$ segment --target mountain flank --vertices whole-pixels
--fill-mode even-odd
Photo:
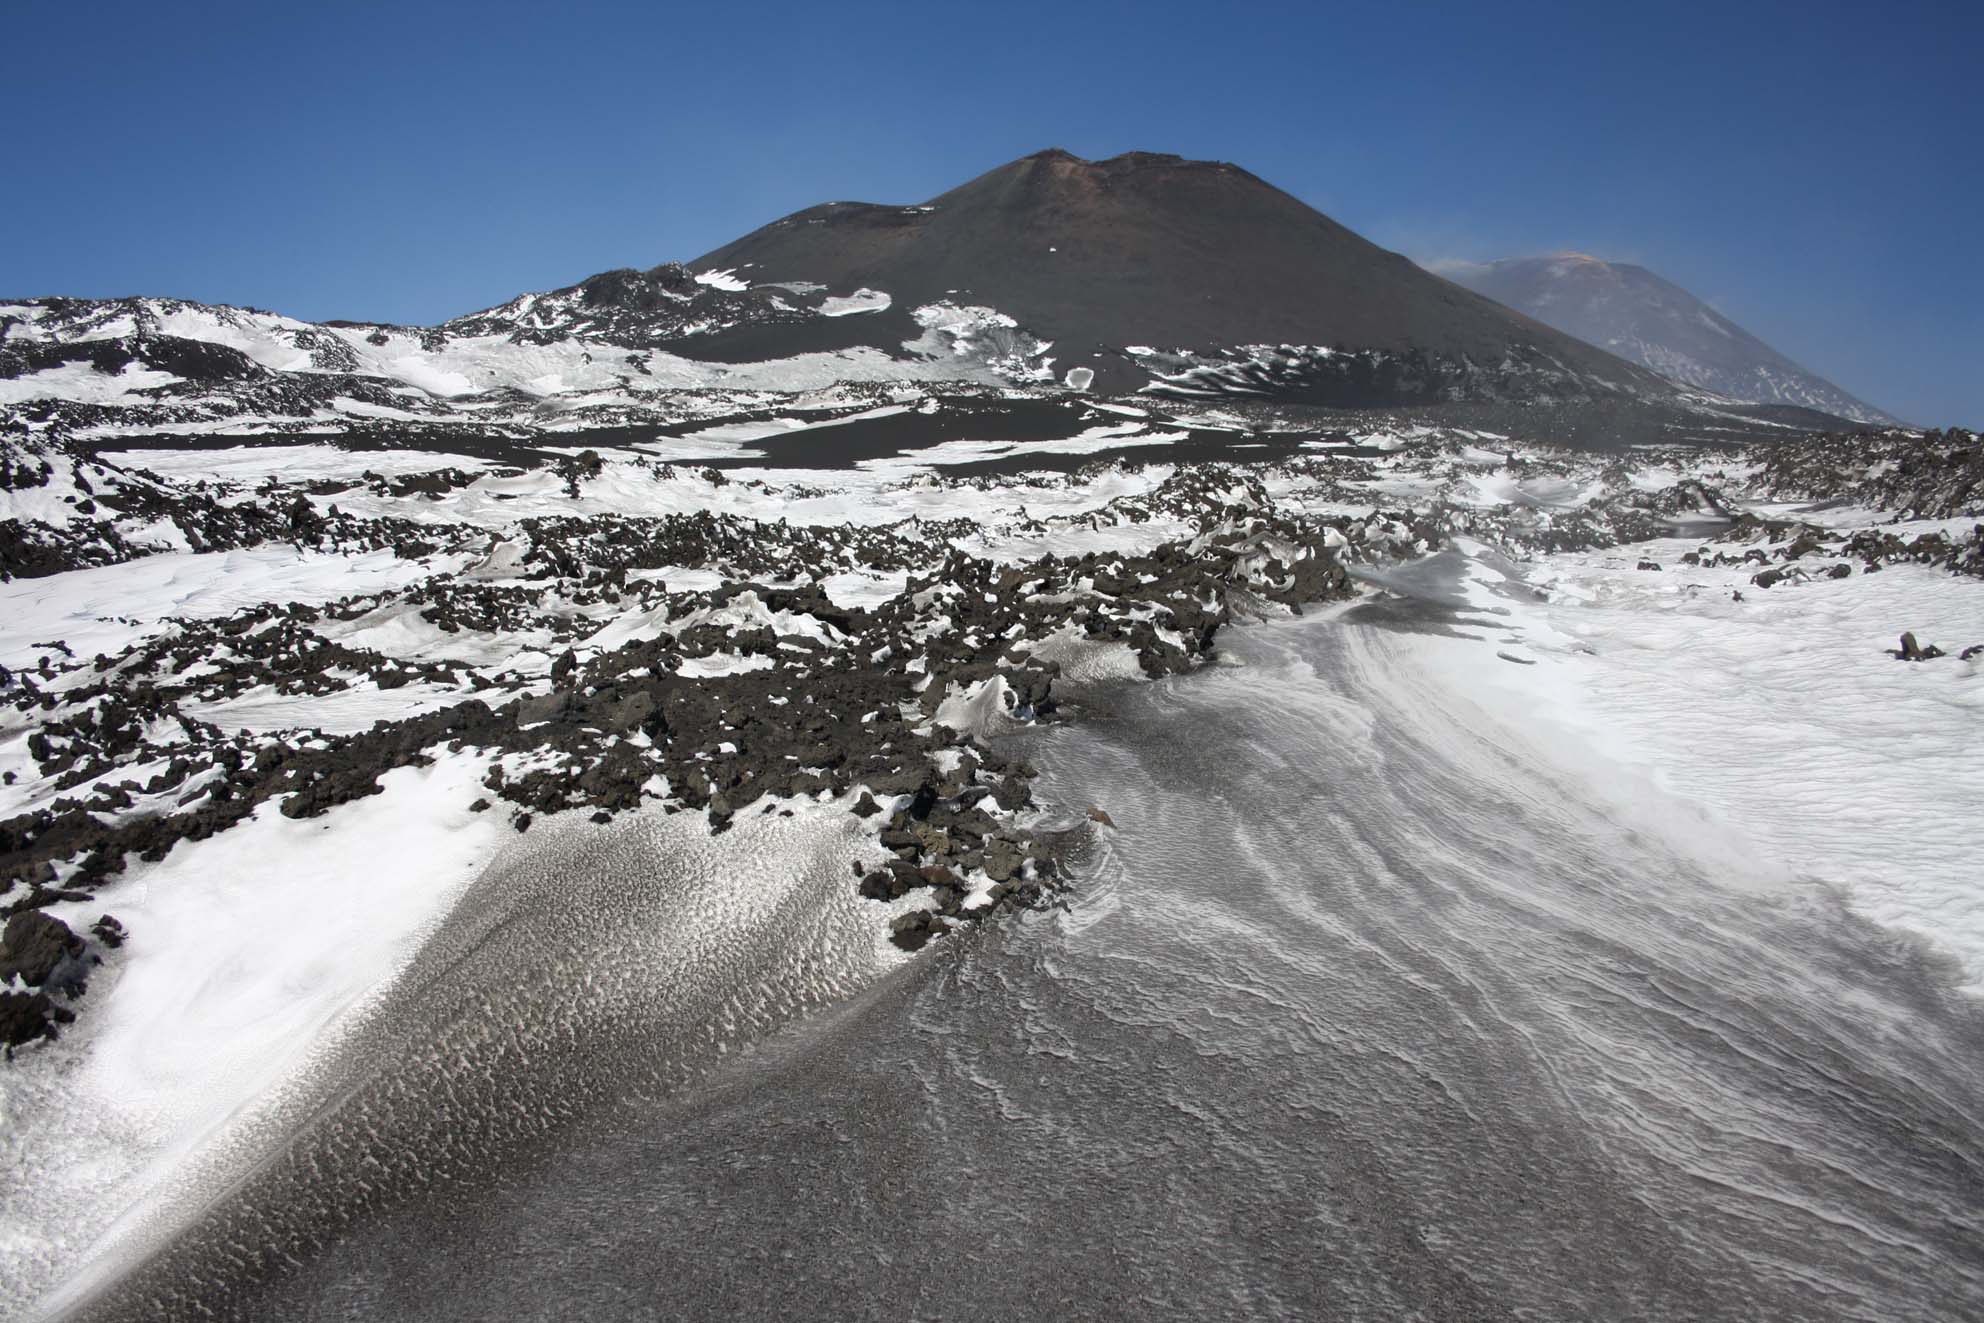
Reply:
[[[918,206],[833,202],[794,213],[689,263],[698,273],[732,269],[757,281],[801,281],[886,290],[900,307],[952,302],[991,306],[1057,347],[1057,362],[1083,365],[1099,354],[1116,362],[1135,345],[1205,354],[1254,346],[1313,346],[1427,356],[1485,371],[1514,361],[1547,364],[1588,392],[1662,396],[1672,392],[1632,365],[1423,271],[1236,165],[1139,151],[1093,162],[1055,148],[1008,163]]]
[[[1742,401],[1807,407],[1863,424],[1896,425],[1897,419],[1798,365],[1685,290],[1639,265],[1609,262],[1583,253],[1571,253],[1442,266],[1439,271],[1451,280],[1536,319],[1683,384]]]

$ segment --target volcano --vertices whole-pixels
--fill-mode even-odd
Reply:
[[[1686,385],[1742,401],[1802,406],[1868,425],[1897,425],[1897,419],[1797,364],[1692,294],[1644,267],[1568,251],[1547,256],[1444,265],[1440,269],[1449,279]]]
[[[735,272],[753,284],[787,282],[886,292],[897,310],[953,305],[993,308],[1054,349],[1057,365],[1094,370],[1099,388],[1171,387],[1181,393],[1349,394],[1319,403],[1380,404],[1463,398],[1669,397],[1673,388],[1645,370],[1418,268],[1236,165],[1138,151],[1092,162],[1055,148],[1013,161],[920,205],[832,202],[788,215],[688,264],[697,273]]]
[[[1816,398],[1742,404],[1698,383],[1677,382],[1422,269],[1232,164],[1137,152],[1092,162],[1057,149],[1022,158],[918,205],[835,202],[796,212],[690,262],[612,270],[431,326],[301,321],[266,311],[154,298],[33,298],[0,305],[0,399],[61,411],[71,427],[176,429],[219,408],[230,426],[334,417],[365,432],[438,418],[531,430],[575,411],[597,410],[606,429],[680,419],[679,391],[812,391],[846,384],[1115,396],[1409,412],[1457,426],[1531,433],[1598,447],[1841,427]],[[864,440],[841,435],[849,454],[885,442],[900,425],[883,424]]]

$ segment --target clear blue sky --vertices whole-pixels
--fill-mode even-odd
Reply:
[[[1573,248],[1652,266],[1823,376],[1915,422],[1984,425],[1984,113],[1977,89],[1984,4],[1442,4],[702,4],[125,4],[14,0],[0,9],[7,130],[0,226],[0,294],[162,294],[261,306],[304,317],[430,322],[615,267],[692,257],[786,212],[827,199],[915,202],[1021,154],[1055,144],[1092,158],[1137,148],[1236,161],[1383,244],[1421,258],[1488,258]]]

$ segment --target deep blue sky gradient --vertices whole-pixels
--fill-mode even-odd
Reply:
[[[88,4],[18,0],[0,7],[7,131],[0,222],[0,294],[160,294],[265,307],[304,317],[430,322],[613,267],[693,257],[787,212],[828,199],[916,202],[1014,157],[1055,144],[1092,158],[1137,148],[1236,161],[1384,245],[1418,257],[1482,259],[1571,248],[1644,264],[1691,290],[1809,368],[1915,422],[1984,425],[1984,152],[1976,77],[1984,42],[1984,5],[1973,3],[1656,5],[1548,4],[731,4]]]

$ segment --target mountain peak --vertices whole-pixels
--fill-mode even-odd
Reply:
[[[1224,163],[1191,160],[1175,154],[1133,150],[1106,158],[1084,158],[1060,147],[1051,147],[1020,158],[1011,164],[1015,166],[1031,161],[1047,162],[1086,170],[1115,171],[1157,165],[1219,166]]]
[[[1454,265],[1440,268],[1453,281],[1567,333],[1684,384],[1747,402],[1805,406],[1862,423],[1889,424],[1896,420],[1796,364],[1687,291],[1640,265],[1609,261],[1585,252],[1565,251],[1542,255]]]
[[[1020,176],[1040,177],[1069,184],[1103,186],[1132,177],[1224,177],[1262,183],[1254,176],[1229,162],[1191,159],[1172,153],[1133,150],[1104,158],[1084,158],[1058,146],[1027,155],[991,171],[980,179]]]
[[[1237,165],[1142,150],[1093,160],[1056,146],[1005,163],[918,205],[844,204],[796,212],[688,264],[692,272],[747,271],[754,284],[809,282],[841,290],[884,290],[902,313],[943,303],[992,309],[1052,348],[1062,371],[1089,369],[1098,389],[1136,389],[1148,380],[1148,366],[1131,346],[1214,354],[1263,346],[1359,351],[1425,364],[1359,398],[1438,392],[1445,373],[1479,374],[1482,366],[1530,360],[1606,391],[1662,393],[1666,386],[1638,370],[1428,275]]]

